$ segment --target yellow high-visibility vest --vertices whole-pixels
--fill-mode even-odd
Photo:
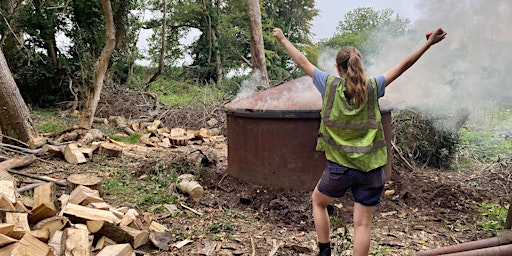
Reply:
[[[368,98],[367,103],[358,107],[351,104],[345,93],[346,88],[344,79],[329,75],[327,81],[321,114],[321,121],[317,143],[317,151],[324,151],[327,159],[343,166],[363,171],[369,171],[385,165],[387,162],[387,153],[378,101],[376,81],[373,77],[368,84]]]

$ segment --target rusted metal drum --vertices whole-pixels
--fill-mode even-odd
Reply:
[[[244,181],[266,187],[300,190],[312,190],[316,184],[326,165],[325,153],[316,151],[316,143],[320,122],[321,96],[308,75],[238,100],[226,105],[228,148],[228,173]],[[391,110],[382,115],[388,115],[391,121]],[[388,129],[392,126],[389,121]],[[389,160],[391,154],[387,154]]]

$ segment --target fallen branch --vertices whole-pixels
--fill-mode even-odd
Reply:
[[[52,182],[60,186],[64,186],[64,188],[67,184],[67,181],[63,180],[59,180],[47,177],[40,176],[32,174],[25,173],[20,171],[17,171],[12,169],[8,169],[6,170],[10,173],[19,175],[36,179],[49,182]]]
[[[20,147],[13,145],[4,143],[0,143],[0,147],[17,153],[23,153],[39,155],[42,154],[43,150],[41,149],[33,149],[35,150]]]
[[[17,189],[17,192],[21,194],[22,193],[26,191],[32,190],[33,189],[44,184],[47,184],[43,182],[37,182],[39,183],[35,183],[24,186]]]
[[[406,159],[403,155],[401,151],[402,150],[399,150],[395,143],[392,140],[391,143],[393,147],[394,148],[396,153],[398,154],[400,158],[406,165],[411,171],[415,171],[415,169]]]

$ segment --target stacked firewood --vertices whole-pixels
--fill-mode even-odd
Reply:
[[[122,255],[135,255],[135,249],[147,244],[151,243],[160,249],[167,249],[170,236],[166,227],[155,221],[154,217],[150,214],[141,215],[135,209],[126,207],[113,207],[101,198],[101,179],[87,174],[75,174],[68,177],[66,190],[71,193],[64,193],[56,200],[56,184],[51,181],[35,188],[33,200],[27,197],[20,198],[11,182],[2,179],[10,190],[3,187],[0,193],[0,255],[33,255],[37,256],[60,255],[107,255],[111,256]]]

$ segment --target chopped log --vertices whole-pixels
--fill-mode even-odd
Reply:
[[[132,241],[129,243],[134,247],[132,248],[136,249],[148,243],[149,239],[149,232],[148,232],[144,230],[140,230],[129,227],[121,227],[122,231],[123,230],[132,236]]]
[[[52,182],[60,186],[66,186],[66,182],[62,180],[58,180],[53,178],[31,174],[20,171],[15,170],[11,169],[7,169],[8,172],[10,173],[19,175],[36,179],[49,182]]]
[[[12,223],[0,223],[0,234],[2,234],[6,235],[13,231],[14,231],[14,226],[16,226]]]
[[[64,157],[67,162],[75,165],[78,164],[87,162],[87,161],[83,153],[79,150],[77,145],[73,143],[72,144],[68,144],[65,148],[64,153]]]
[[[29,213],[30,211],[23,203],[21,200],[18,200],[15,205],[14,204],[15,210],[16,212]]]
[[[28,208],[33,208],[33,199],[32,199],[28,197],[23,197],[22,200],[23,205],[27,207]]]
[[[184,174],[179,176],[177,180],[178,180],[177,188],[184,193],[190,195],[190,196],[195,202],[199,201],[202,196],[204,192],[203,188],[198,182],[194,180],[194,176],[190,174]]]
[[[149,238],[149,239],[158,249],[163,250],[168,250],[169,248],[169,242],[171,241],[172,235],[171,236],[170,232],[158,232],[154,231],[150,233]]]
[[[107,210],[111,208],[112,208],[112,206],[105,202],[93,202],[89,204],[91,206],[96,209]]]
[[[160,232],[164,232],[169,230],[163,225],[155,221],[151,221],[149,228],[150,231]]]
[[[61,256],[63,253],[62,237],[64,232],[59,230],[60,231],[56,231],[50,238],[50,242],[49,240],[48,245],[49,246],[56,256]]]
[[[35,223],[47,218],[57,215],[58,211],[55,205],[55,185],[52,181],[43,185],[39,186],[34,189],[34,203],[33,208],[29,216],[29,223]]]
[[[140,130],[140,126],[139,123],[135,122],[131,124],[131,129],[136,132]]]
[[[95,209],[83,206],[70,203],[67,203],[62,212],[64,216],[66,216],[73,222],[77,222],[85,224],[90,220],[96,220],[105,221],[109,223],[116,223],[119,221],[115,215],[112,212],[103,210]]]
[[[68,203],[87,205],[92,202],[104,202],[104,200],[100,197],[99,192],[98,190],[94,190],[88,187],[82,185],[78,185],[70,194],[69,198]],[[81,203],[85,201],[85,203],[83,204]]]
[[[89,237],[89,231],[85,228],[75,227],[65,228],[62,238],[63,243],[64,247],[63,249],[64,255],[83,256],[90,256],[90,250],[91,252]]]
[[[2,234],[0,234],[0,247],[17,242],[19,240],[10,237],[6,235]]]
[[[5,195],[8,200],[13,204],[16,202],[17,195],[16,188],[17,187],[16,183],[16,179],[10,175],[7,171],[3,170],[0,170],[0,193]]]
[[[61,231],[64,227],[68,226],[70,222],[68,218],[63,216],[56,216],[45,219],[44,219],[37,223],[33,226],[33,229],[38,230],[47,230],[49,233],[49,237],[53,237],[53,236],[57,231]]]
[[[109,123],[109,120],[107,118],[103,118],[95,117],[93,119],[93,123],[102,123],[106,125],[110,124]]]
[[[14,224],[13,232],[14,231],[24,231],[22,232],[30,231],[30,227],[28,223],[28,213],[22,213],[6,212],[6,223],[10,224]]]
[[[88,174],[73,174],[69,176],[68,175],[67,182],[66,193],[70,194],[80,185],[90,188],[90,189],[98,191],[100,198],[102,195],[102,188],[101,184],[102,182],[102,178]]]
[[[87,227],[90,232],[96,235],[106,236],[107,237],[118,243],[130,243],[135,249],[147,243],[149,239],[149,234],[147,231],[139,230],[128,227],[124,227],[120,226],[104,221],[87,221]]]
[[[27,234],[29,234],[33,236],[39,240],[43,242],[47,243],[50,237],[49,232],[48,230],[33,230],[25,232],[25,236]]]
[[[132,223],[138,218],[139,214],[135,209],[129,209],[124,215],[121,220],[121,221],[119,225],[122,226],[128,226]]]
[[[202,128],[197,132],[196,137],[197,138],[204,141],[209,138],[211,137],[211,135],[208,129],[204,128]]]
[[[96,256],[134,256],[136,255],[133,249],[130,244],[124,243],[126,244],[121,244],[111,245],[107,246],[100,251]]]
[[[116,243],[116,242],[109,238],[105,236],[101,236],[96,243],[95,247],[94,247],[93,251],[97,251],[101,250],[105,247],[109,245],[115,245]]]
[[[98,152],[98,154],[104,154],[110,157],[120,157],[122,154],[122,148],[112,143],[108,142],[103,142],[105,143],[101,143]]]
[[[92,146],[94,147],[80,147],[79,150],[84,156],[88,158],[92,158],[94,151],[96,151],[98,147],[96,146]]]
[[[146,127],[147,131],[150,132],[156,132],[156,130],[160,127],[161,123],[161,121],[159,120],[154,120],[152,124]]]
[[[25,234],[21,240],[15,243],[9,245],[0,249],[0,255],[6,255],[27,256],[56,256],[50,249],[50,247],[36,238],[29,234]]]
[[[11,201],[4,193],[0,192],[0,211],[5,211],[12,212],[16,210],[15,207]]]

